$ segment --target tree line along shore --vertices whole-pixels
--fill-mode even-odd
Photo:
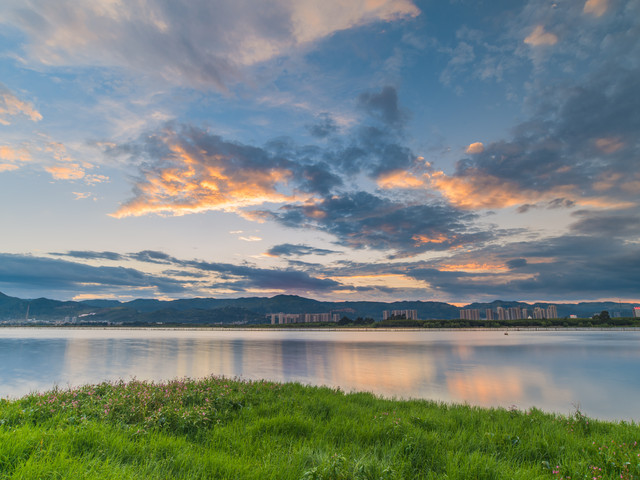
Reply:
[[[108,383],[34,394],[15,400],[0,399],[0,479],[84,478],[107,479],[385,479],[640,479],[640,428],[635,423],[598,421],[585,417],[578,409],[568,415],[547,414],[537,409],[499,408],[484,409],[465,405],[451,405],[422,400],[390,400],[367,393],[346,393],[337,389],[260,381],[249,382],[217,377],[196,380],[182,379],[160,384],[136,381]]]

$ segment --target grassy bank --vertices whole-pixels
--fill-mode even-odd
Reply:
[[[332,389],[266,382],[241,382],[220,378],[212,378],[196,381],[184,380],[161,384],[137,382],[98,385],[31,395],[15,401],[0,400],[0,478],[26,479],[96,478],[113,479],[422,479],[446,478],[451,479],[640,479],[640,428],[636,425],[591,421],[577,412],[571,417],[553,416],[534,409],[527,411],[450,406],[424,401],[391,401],[363,393],[347,394]]]

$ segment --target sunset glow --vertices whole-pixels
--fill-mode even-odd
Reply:
[[[565,302],[607,298],[640,299],[640,207],[640,36],[640,7],[636,1],[590,0],[548,3],[537,0],[485,4],[415,0],[266,0],[257,11],[253,2],[223,0],[95,2],[8,0],[0,4],[0,66],[0,193],[3,242],[0,254],[0,292],[24,298],[102,299],[270,296],[281,293],[331,300],[433,300],[449,302],[507,300]],[[492,398],[490,389],[476,394]]]

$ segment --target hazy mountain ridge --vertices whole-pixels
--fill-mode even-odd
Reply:
[[[487,308],[495,310],[498,305],[506,308],[514,306],[525,307],[532,310],[536,306],[545,307],[550,304],[557,305],[559,318],[574,314],[584,318],[607,309],[611,314],[618,313],[622,316],[631,316],[632,304],[613,302],[583,302],[575,304],[559,304],[542,302],[533,304],[523,302],[496,300],[490,303],[473,303],[460,308],[444,302],[420,301],[379,302],[365,301],[325,302],[294,295],[279,295],[272,297],[248,297],[233,299],[195,298],[166,301],[153,299],[138,299],[127,302],[112,300],[59,301],[44,298],[32,299],[21,299],[0,293],[0,320],[24,320],[28,318],[43,320],[60,320],[76,318],[79,322],[144,323],[265,323],[265,314],[278,312],[291,313],[322,313],[332,311],[351,318],[368,317],[381,320],[383,310],[395,310],[416,309],[420,319],[459,319],[459,309],[464,308],[478,308],[483,316]]]

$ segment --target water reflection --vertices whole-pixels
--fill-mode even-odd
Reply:
[[[134,378],[157,381],[186,376],[201,377],[213,374],[250,379],[266,379],[324,385],[350,390],[369,391],[391,397],[422,398],[487,406],[536,407],[568,414],[579,404],[582,411],[591,416],[614,419],[640,419],[635,400],[640,394],[640,374],[638,370],[640,332],[514,332],[507,337],[498,332],[326,332],[147,330],[0,329],[0,396],[19,396],[32,391],[110,380]]]

